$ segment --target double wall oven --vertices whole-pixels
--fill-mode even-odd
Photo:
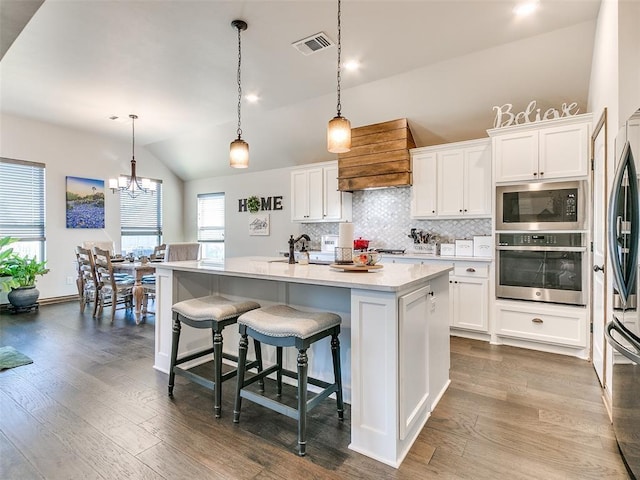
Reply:
[[[574,305],[586,305],[589,275],[586,234],[587,215],[586,206],[586,183],[581,181],[499,186],[496,191],[496,273],[497,279],[496,296],[502,298],[549,302]]]

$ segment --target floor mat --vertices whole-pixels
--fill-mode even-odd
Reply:
[[[0,347],[0,370],[8,369],[33,363],[33,360],[27,356],[21,353],[14,348],[10,346],[6,346],[4,347]]]

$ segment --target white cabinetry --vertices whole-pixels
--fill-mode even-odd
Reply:
[[[291,171],[291,201],[292,221],[303,222],[328,222],[351,221],[352,213],[352,193],[338,191],[338,169],[337,162],[329,162],[304,168],[297,168]]]
[[[449,324],[452,330],[452,334],[474,338],[486,339],[489,333],[489,301],[491,288],[489,281],[491,274],[491,261],[453,260],[436,256],[428,256],[420,257],[383,255],[382,263],[431,264],[452,265],[454,269],[449,276]]]
[[[591,122],[591,113],[567,118],[500,128],[489,131],[492,141],[495,175],[496,183],[564,178],[569,177],[582,177],[588,175],[589,157],[589,133]]]
[[[449,277],[450,288],[449,293],[450,327],[483,332],[488,332],[488,304],[489,294],[488,265],[481,265],[463,264],[456,262],[453,271]]]
[[[414,182],[412,188],[411,217],[416,218],[437,217],[441,218],[464,217],[491,217],[491,190],[492,186],[491,167],[491,152],[489,140],[483,139],[431,147],[426,147],[412,150]]]
[[[587,349],[588,326],[587,321],[587,309],[583,307],[573,307],[526,302],[506,301],[501,300],[496,303],[496,334],[499,336],[581,349]]]
[[[411,188],[411,216],[422,218],[435,217],[437,214],[436,208],[437,196],[437,160],[436,153],[432,151],[417,153],[413,149],[412,156],[413,185]]]

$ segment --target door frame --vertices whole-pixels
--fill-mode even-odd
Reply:
[[[593,257],[594,251],[593,244],[595,228],[594,216],[595,176],[595,143],[602,132],[604,135],[604,140],[602,173],[603,177],[602,181],[604,185],[605,206],[604,225],[601,227],[607,232],[606,201],[608,190],[607,161],[608,163],[608,138],[607,115],[607,108],[605,107],[600,117],[593,130],[590,141],[591,161],[591,247],[591,260],[593,265]],[[594,276],[598,273],[591,269],[590,282],[590,321],[591,325],[590,344],[591,359],[593,364],[594,343],[593,326],[595,320],[594,315],[595,302],[594,299]],[[603,281],[603,314],[606,316],[608,306],[607,271],[607,263],[608,241],[606,233],[604,239],[603,251],[605,252],[604,260]],[[604,346],[602,350],[603,360],[601,388],[604,390],[608,380],[606,376],[607,366],[607,343],[603,335],[602,341]]]

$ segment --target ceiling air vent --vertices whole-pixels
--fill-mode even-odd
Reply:
[[[292,44],[292,46],[305,55],[309,55],[332,46],[334,44],[324,32],[320,32],[309,37],[297,41]]]

